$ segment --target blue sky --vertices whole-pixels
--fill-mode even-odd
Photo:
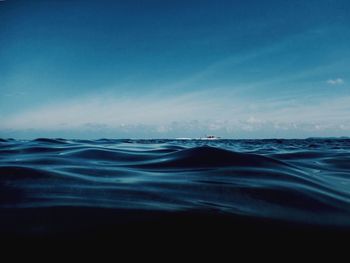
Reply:
[[[227,138],[300,138],[312,136],[348,136],[350,132],[350,2],[345,0],[273,1],[246,0],[242,1],[199,1],[195,0],[179,1],[134,0],[126,1],[25,1],[7,0],[0,3],[0,137],[31,138],[42,137],[95,138],[154,138],[199,137],[210,133]]]

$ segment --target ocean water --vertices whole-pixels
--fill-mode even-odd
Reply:
[[[229,227],[251,229],[256,227],[274,229],[296,228],[338,231],[350,231],[350,139],[264,140],[111,140],[107,139],[93,140],[42,139],[30,140],[1,139],[0,144],[0,234],[32,236],[86,234],[102,231],[107,233],[112,230],[128,229],[163,225],[166,230],[170,226],[187,225],[193,227],[204,222],[213,229]]]

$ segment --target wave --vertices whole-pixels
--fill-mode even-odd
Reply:
[[[231,166],[238,167],[264,167],[289,166],[289,165],[280,161],[264,156],[253,154],[238,153],[223,149],[206,146],[196,147],[182,150],[159,157],[152,162],[140,165],[137,167],[152,168],[168,168],[172,167],[179,168],[187,167],[192,168],[223,167]]]
[[[16,214],[39,208],[43,211],[57,207],[100,208],[122,211],[170,212],[191,213],[198,211],[211,215],[244,216],[250,218],[276,220],[305,224],[334,226],[346,228],[350,228],[350,143],[346,140],[263,140],[182,141],[178,140],[113,140],[105,139],[92,141],[83,140],[48,139],[43,138],[30,141],[0,140],[0,210]]]

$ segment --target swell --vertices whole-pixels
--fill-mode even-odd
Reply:
[[[273,140],[269,141],[224,141],[212,142],[164,140],[112,140],[104,139],[95,141],[54,139],[38,139],[33,141],[2,140],[0,150],[0,206],[5,208],[52,207],[70,206],[77,207],[104,207],[110,209],[119,209],[161,211],[191,211],[202,210],[211,213],[223,213],[261,218],[279,219],[296,222],[348,226],[350,222],[350,190],[349,143],[334,141]]]
[[[288,167],[289,165],[280,161],[267,157],[254,154],[249,154],[233,152],[228,150],[206,146],[180,150],[176,152],[160,156],[151,162],[138,165],[136,167],[143,168],[182,168],[186,167],[191,168],[225,167],[229,166],[240,167],[262,167],[266,168],[273,167]]]
[[[38,138],[32,141],[35,142],[39,143],[54,144],[65,144],[68,142],[64,139],[60,138],[53,139],[49,138]]]

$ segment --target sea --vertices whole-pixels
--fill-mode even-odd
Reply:
[[[118,139],[80,140],[39,138],[34,140],[0,139],[0,236],[23,238],[91,238],[128,236],[134,233],[146,233],[150,235],[160,231],[165,235],[176,234],[208,234],[238,236],[277,233],[332,234],[349,236],[350,230],[350,139],[331,138],[244,140],[189,140],[155,139],[150,140]]]

